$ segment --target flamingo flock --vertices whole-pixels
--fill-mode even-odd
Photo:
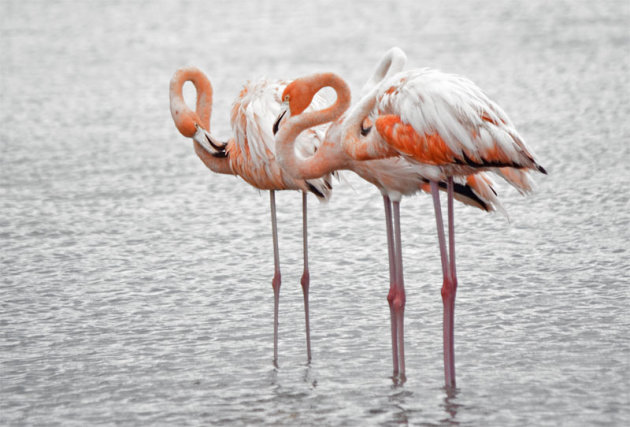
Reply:
[[[531,171],[546,174],[504,111],[468,79],[431,69],[404,70],[407,58],[401,49],[394,47],[383,56],[365,85],[359,100],[352,106],[350,89],[344,79],[334,73],[318,73],[297,78],[293,81],[265,80],[246,84],[232,106],[231,115],[232,138],[222,143],[210,133],[212,86],[204,73],[194,67],[177,70],[170,83],[170,109],[176,127],[183,136],[192,138],[196,154],[209,169],[217,173],[238,175],[256,188],[270,191],[274,265],[272,284],[274,295],[274,365],[278,367],[278,310],[281,279],[275,205],[275,190],[302,190],[304,270],[301,280],[304,297],[307,361],[311,361],[308,294],[310,281],[307,241],[307,192],[327,201],[332,193],[331,177],[341,170],[350,170],[379,189],[384,203],[389,265],[389,292],[387,296],[390,312],[393,368],[392,378],[398,383],[405,382],[404,313],[406,300],[403,271],[400,208],[402,197],[418,193],[429,193],[433,200],[443,278],[441,292],[443,303],[443,347],[445,387],[455,389],[454,312],[457,284],[454,230],[454,199],[487,212],[502,210],[491,175],[499,176],[523,194],[532,192]],[[181,91],[186,81],[193,82],[197,95],[195,112],[186,105]],[[445,235],[439,191],[446,191],[448,227]],[[330,106],[318,93],[327,86],[336,92],[336,100]]]

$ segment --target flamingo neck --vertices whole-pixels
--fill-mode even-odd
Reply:
[[[325,141],[311,157],[307,158],[298,157],[295,152],[294,142],[301,132],[309,128],[332,121],[340,117],[350,104],[350,89],[343,79],[331,73],[323,73],[314,75],[301,79],[302,83],[308,86],[311,99],[319,90],[325,87],[330,87],[335,90],[337,98],[334,104],[322,110],[302,113],[288,118],[276,135],[276,149],[278,158],[284,168],[288,170],[290,174],[297,178],[306,179],[313,179],[318,178],[334,170],[347,168],[348,160],[338,145]]]
[[[368,94],[370,90],[386,79],[403,70],[406,64],[407,60],[406,54],[398,47],[394,47],[387,51],[386,53],[377,65],[371,77],[362,88],[362,96]]]
[[[209,132],[212,107],[213,92],[211,84],[207,77],[199,69],[192,67],[188,67],[177,71],[171,80],[169,89],[171,113],[176,126],[181,134],[191,139],[195,133],[195,123],[200,125]],[[217,173],[226,174],[234,174],[229,161],[227,157],[215,157],[210,154],[197,142],[193,140],[194,148],[197,155],[208,168]],[[185,101],[183,95],[183,86],[188,81],[192,82],[196,90],[196,111],[190,110]]]
[[[394,47],[388,51],[378,64],[372,76],[364,86],[362,91],[364,96],[361,99],[349,112],[345,121],[348,127],[352,126],[354,131],[359,132],[363,119],[369,116],[375,106],[381,83],[382,83],[395,74],[402,71],[406,63],[407,59],[405,54],[401,49]]]
[[[171,112],[177,126],[178,122],[177,116],[181,117],[197,115],[200,121],[200,125],[210,132],[210,119],[212,110],[213,94],[213,89],[211,83],[202,71],[194,67],[188,67],[177,71],[171,80],[170,85],[170,90]],[[196,111],[191,111],[185,102],[183,95],[183,86],[188,81],[192,82],[196,91]]]
[[[211,170],[216,173],[231,175],[236,175],[236,173],[233,169],[230,161],[229,160],[229,153],[227,157],[217,157],[213,156],[206,151],[197,141],[193,141],[194,147],[195,152],[200,159],[204,164],[207,167]],[[230,140],[227,147],[226,151],[230,152],[230,147],[233,143],[233,140]]]
[[[389,157],[394,154],[378,135],[375,129],[368,130],[368,136],[362,136],[364,119],[369,118],[375,107],[380,89],[381,84],[395,74],[402,71],[406,64],[407,58],[404,52],[400,48],[392,47],[381,59],[372,76],[363,87],[363,97],[348,113],[343,122],[341,131],[344,148],[347,154],[354,160],[361,161]]]

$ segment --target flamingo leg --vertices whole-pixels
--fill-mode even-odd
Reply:
[[[397,322],[393,305],[395,294],[396,270],[394,239],[392,217],[392,212],[391,201],[387,195],[383,195],[384,206],[385,210],[386,227],[388,250],[389,266],[390,288],[387,298],[390,310],[390,311],[392,346],[393,368],[393,376],[396,377],[399,372],[398,340],[397,327]]]
[[[454,185],[453,178],[449,176],[447,183],[448,207],[449,233],[449,246],[450,276],[454,284],[455,290],[457,283],[456,275],[455,256],[455,246],[454,223]]]
[[[405,367],[404,344],[404,312],[406,300],[403,272],[402,247],[402,237],[400,219],[400,200],[393,202],[393,212],[395,236],[394,242],[395,246],[396,285],[396,289],[393,304],[396,320],[399,359],[400,373],[400,380],[405,381]]]
[[[450,372],[446,380],[446,385],[453,388],[456,386],[455,373],[454,340],[454,313],[457,283],[455,260],[455,245],[453,197],[454,187],[453,178],[449,176],[447,185],[448,203],[448,218],[449,248],[449,281],[444,284],[442,291],[442,295],[444,307],[444,350],[449,356],[444,360],[448,360],[448,368]]]
[[[275,190],[270,190],[270,200],[272,229],[273,241],[274,263],[274,276],[272,280],[272,286],[274,294],[274,356],[273,360],[274,366],[278,367],[278,323],[279,325],[278,316],[279,312],[278,308],[279,304],[279,295],[281,283],[281,277],[279,257],[278,237],[277,228],[276,211],[275,194]]]
[[[303,238],[304,270],[301,279],[301,283],[304,299],[305,323],[307,354],[307,359],[310,364],[311,358],[310,324],[309,321],[309,297],[310,275],[308,263],[308,242],[307,219],[307,193],[302,191],[303,228]]]
[[[441,292],[444,306],[443,329],[443,347],[444,361],[445,383],[447,387],[455,387],[455,379],[453,333],[454,305],[453,281],[451,275],[454,271],[454,262],[449,262],[449,256],[444,231],[440,201],[438,183],[431,180],[431,190],[434,206],[441,260],[443,275],[443,286]],[[453,229],[452,197],[453,181],[449,178],[448,189],[449,195],[449,246],[454,247],[454,240],[450,235],[450,233]]]

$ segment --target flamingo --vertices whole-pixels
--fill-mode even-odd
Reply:
[[[363,91],[368,93],[342,118],[350,103],[349,89],[342,79],[331,73],[324,73],[296,80],[285,89],[283,96],[288,108],[279,116],[275,126],[278,158],[287,171],[303,179],[313,178],[340,169],[349,169],[377,187],[381,192],[384,202],[389,259],[390,289],[387,298],[390,310],[393,368],[393,377],[405,380],[404,335],[404,318],[405,296],[402,257],[402,246],[400,220],[400,203],[403,195],[409,195],[421,191],[437,193],[438,189],[431,186],[432,179],[436,181],[438,188],[447,189],[447,183],[439,179],[439,167],[413,162],[378,143],[379,135],[365,127],[366,117],[374,105],[375,94],[380,81],[384,81],[404,67],[406,60],[405,52],[393,47],[380,61]],[[450,191],[458,200],[486,211],[502,209],[494,191],[489,177],[482,173],[476,176],[458,177],[451,183]],[[308,127],[335,120],[329,128],[324,141],[314,156],[307,159],[296,157],[290,141]],[[335,104],[322,111],[301,113],[310,102],[310,96],[326,85],[337,91],[337,100]]]
[[[177,129],[183,136],[193,139],[196,154],[209,169],[216,173],[236,175],[258,189],[269,190],[272,228],[274,261],[274,275],[272,281],[274,296],[274,365],[278,367],[278,310],[281,281],[276,214],[275,190],[302,190],[304,270],[301,279],[304,300],[307,359],[311,360],[309,313],[309,301],[310,272],[308,266],[307,223],[307,191],[315,194],[319,199],[326,200],[331,196],[332,187],[329,175],[307,180],[294,178],[283,169],[276,159],[272,129],[273,122],[281,108],[280,95],[288,82],[282,80],[249,82],[243,87],[231,110],[231,125],[234,136],[225,143],[218,142],[209,132],[213,90],[210,82],[203,72],[196,68],[190,67],[177,70],[170,82],[170,110]],[[323,137],[323,130],[315,128],[299,137],[295,142],[303,155],[312,155]],[[182,92],[183,86],[187,81],[191,81],[197,92],[196,111],[192,111],[185,103]],[[315,104],[324,102],[315,98]]]
[[[441,293],[443,302],[443,349],[445,380],[445,386],[454,390],[456,383],[454,349],[454,309],[457,284],[455,249],[453,194],[454,177],[476,173],[481,170],[494,170],[522,193],[530,192],[533,186],[528,171],[547,172],[535,159],[533,154],[517,131],[505,112],[471,81],[463,77],[426,68],[398,74],[376,90],[376,106],[371,110],[372,120],[381,141],[412,162],[437,166],[441,172],[438,178],[447,179],[448,249],[445,238],[437,179],[431,179],[430,185],[434,206],[443,277]]]

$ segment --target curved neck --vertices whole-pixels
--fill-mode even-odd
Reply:
[[[363,121],[370,116],[376,104],[378,94],[381,88],[381,84],[396,73],[401,72],[406,64],[407,58],[405,54],[401,49],[394,47],[386,53],[377,66],[372,76],[363,87],[363,96],[360,100],[348,113],[342,124],[342,139],[345,151],[352,158],[359,161],[388,157],[394,154],[391,149],[379,139],[373,128],[367,137],[361,137]]]
[[[171,114],[177,128],[181,134],[189,138],[193,137],[196,130],[194,124],[198,124],[209,132],[212,107],[213,91],[210,81],[203,72],[194,67],[179,69],[170,81],[169,93]],[[227,157],[215,157],[208,153],[198,142],[193,140],[194,148],[197,155],[208,168],[217,173],[228,174],[234,174]],[[196,90],[196,111],[190,110],[183,97],[183,86],[188,81],[192,82]]]
[[[362,88],[362,96],[367,95],[370,91],[372,89],[387,78],[403,70],[406,64],[407,60],[406,54],[398,47],[394,47],[387,51],[377,65],[372,75]]]
[[[351,92],[349,87],[345,81],[340,77],[332,73],[319,73],[299,79],[295,79],[294,83],[308,88],[306,97],[310,103],[317,92],[326,87],[331,87],[335,91],[337,99],[334,104],[324,109],[314,111],[304,112],[288,119],[287,124],[292,123],[294,128],[300,132],[310,127],[312,127],[332,121],[339,117],[347,110],[350,105],[351,99]]]
[[[213,156],[206,151],[197,141],[193,141],[194,147],[195,152],[204,165],[214,172],[217,173],[231,175],[236,175],[235,171],[233,170],[228,157],[217,157]]]
[[[309,128],[323,124],[337,119],[348,109],[351,100],[350,89],[344,80],[332,73],[321,73],[295,80],[294,84],[306,86],[310,97],[309,102],[318,91],[325,87],[330,87],[335,90],[337,98],[333,105],[321,110],[305,112],[288,118],[282,126],[276,136],[276,151],[279,159],[285,169],[295,177],[303,179],[313,179],[318,178],[334,170],[345,168],[347,160],[337,144],[325,142],[320,146],[313,156],[306,158],[298,157],[295,152],[294,142],[301,132]]]
[[[211,83],[202,71],[194,67],[188,67],[177,71],[171,80],[169,90],[171,110],[174,120],[179,130],[178,118],[187,116],[196,115],[198,118],[202,127],[208,131],[210,130],[210,119],[212,110],[213,90]],[[196,112],[191,111],[185,102],[183,95],[183,86],[188,81],[192,82],[196,91]]]
[[[381,83],[404,69],[407,59],[406,54],[399,48],[393,47],[382,57],[373,74],[363,87],[361,100],[355,105],[349,113],[345,121],[348,125],[357,126],[356,132],[359,132],[363,119],[369,115],[376,103],[376,99]]]

